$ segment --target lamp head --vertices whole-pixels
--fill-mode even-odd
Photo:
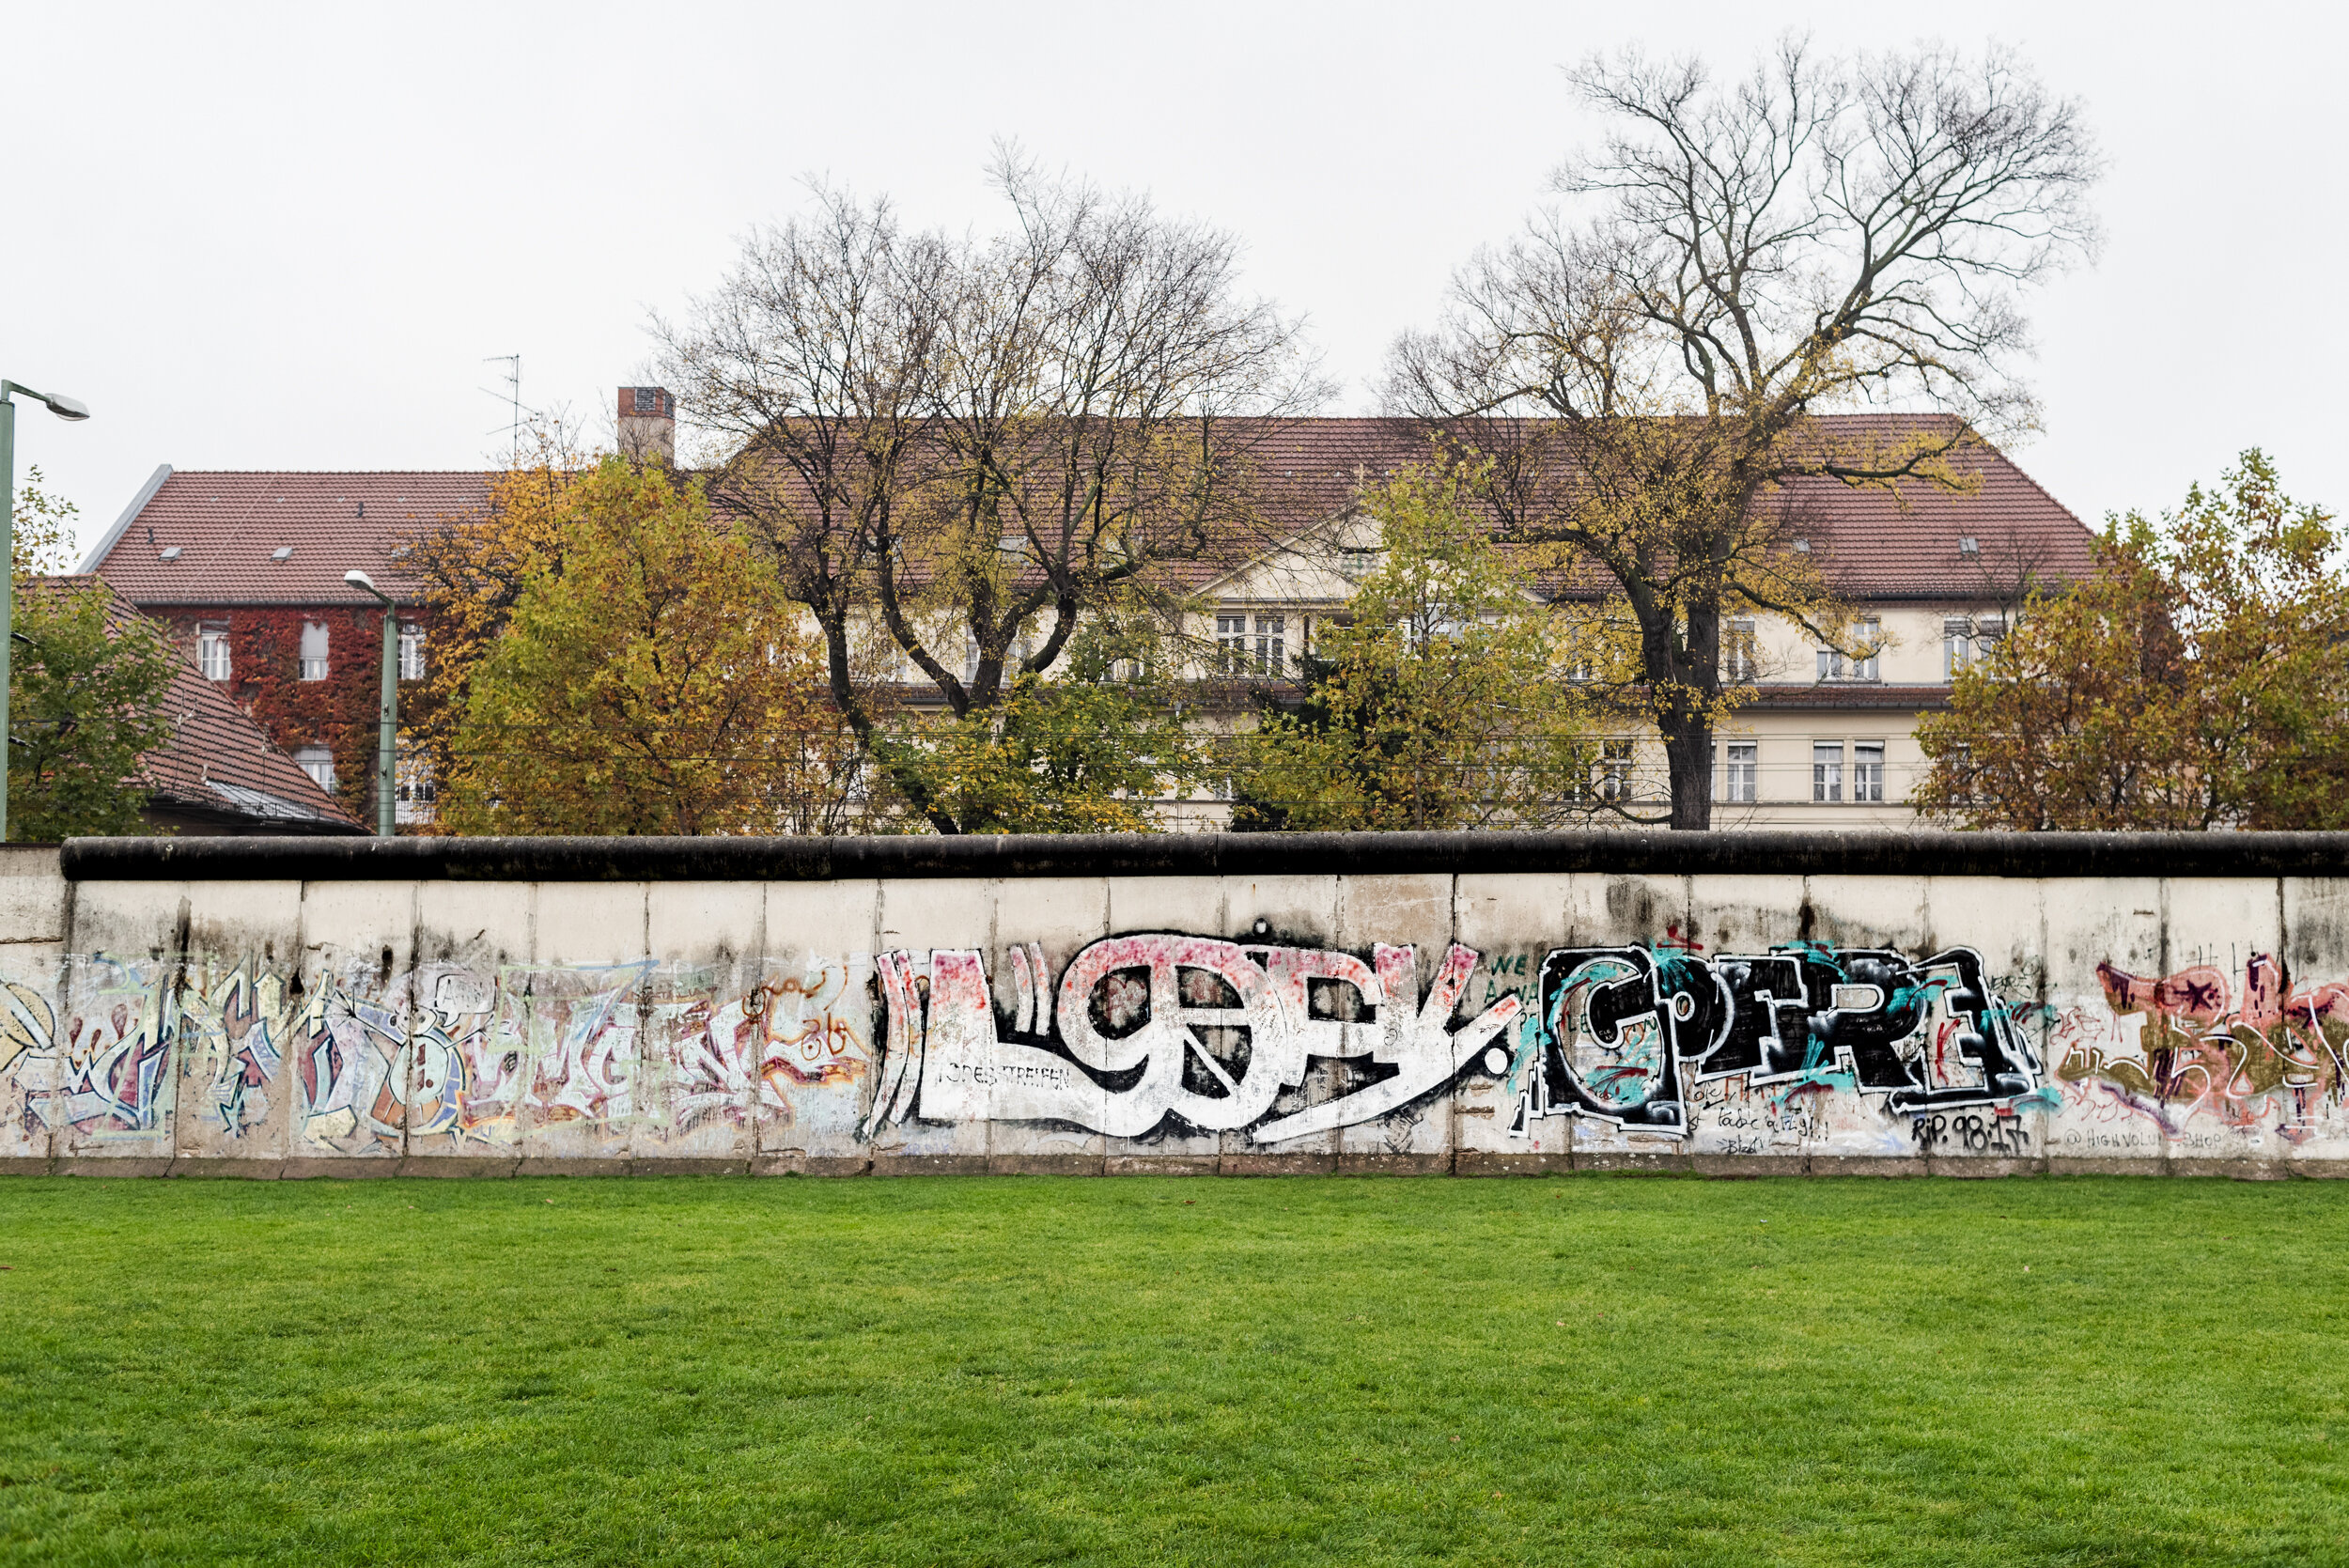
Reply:
[[[41,399],[54,414],[64,420],[77,422],[87,420],[91,414],[86,405],[75,398],[63,395],[46,395]]]
[[[376,590],[369,575],[361,570],[353,569],[346,572],[344,579],[347,584],[373,594]]]

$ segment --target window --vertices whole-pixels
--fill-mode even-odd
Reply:
[[[331,793],[337,787],[334,755],[326,747],[307,746],[296,750],[292,756],[297,765],[323,789]]]
[[[1854,742],[1852,764],[1852,799],[1855,802],[1880,803],[1884,800],[1884,767],[1885,742],[1879,740]]]
[[[1248,618],[1242,614],[1218,614],[1217,619],[1218,672],[1225,674],[1242,673],[1248,664]]]
[[[1975,630],[1975,657],[1977,661],[1988,659],[1995,650],[1996,646],[2005,636],[2008,629],[2002,618],[1980,622]]]
[[[1944,680],[1952,681],[1969,666],[1972,660],[1972,624],[1968,618],[1957,617],[1944,620]]]
[[[1971,804],[1974,800],[1974,768],[1969,744],[1961,742],[1955,745],[1946,759],[1952,784],[1952,800],[1963,804]]]
[[[396,770],[395,809],[396,822],[399,824],[428,824],[434,821],[437,797],[436,783],[428,762],[412,754],[403,747]]]
[[[412,623],[402,623],[399,629],[397,646],[398,675],[401,680],[419,680],[425,677],[424,651],[425,633],[422,628]],[[770,662],[773,662],[774,653],[770,644]]]
[[[1843,746],[1841,741],[1813,743],[1813,802],[1841,802],[1843,799]]]
[[[1861,651],[1852,663],[1852,679],[1864,681],[1879,680],[1878,654],[1881,642],[1880,620],[1871,617],[1859,620],[1857,627],[1857,645]]]
[[[208,680],[226,681],[231,678],[232,669],[227,628],[215,626],[206,626],[199,629],[197,642],[198,661],[201,675]]]
[[[1285,616],[1277,614],[1257,614],[1255,618],[1255,668],[1258,674],[1276,676],[1285,673]]]
[[[1860,651],[1848,658],[1841,651],[1831,648],[1817,649],[1817,678],[1822,681],[1849,679],[1871,681],[1879,679],[1877,651],[1881,638],[1880,620],[1871,617],[1859,620],[1853,626],[1852,644]]]
[[[1216,629],[1218,672],[1225,674],[1252,674],[1278,676],[1286,673],[1286,619],[1282,613],[1218,613]]]
[[[1728,803],[1754,803],[1757,798],[1757,763],[1758,742],[1732,742],[1726,748],[1727,761],[1723,781],[1722,800]]]
[[[1602,800],[1613,803],[1626,803],[1633,798],[1631,779],[1633,742],[1627,739],[1603,741],[1597,793]]]
[[[1944,647],[1945,679],[1952,681],[1966,669],[1987,659],[2008,629],[2003,618],[1988,619],[1978,624],[1967,618],[1952,617],[1944,621]]]
[[[300,644],[300,679],[306,682],[326,680],[329,673],[329,628],[325,623],[310,622],[303,626]]]
[[[1756,679],[1756,640],[1755,622],[1749,617],[1727,621],[1722,642],[1722,678],[1729,683],[1749,684]]]

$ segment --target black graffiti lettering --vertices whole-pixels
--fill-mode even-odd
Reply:
[[[1895,1108],[1906,1108],[1903,1096],[1921,1087],[1898,1047],[1915,1033],[1925,1008],[1913,971],[1903,955],[1881,950],[1837,950],[1832,955],[1810,955],[1802,962],[1809,994],[1828,1003],[1814,1009],[1810,1025],[1819,1059],[1847,1059],[1859,1092],[1892,1094]]]
[[[1759,955],[1703,958],[1678,950],[1658,954],[1637,948],[1559,949],[1547,955],[1540,971],[1541,1100],[1533,1114],[1576,1114],[1679,1134],[1686,1126],[1680,1078],[1684,1063],[1699,1082],[1741,1078],[1750,1083],[1843,1082],[1862,1094],[1882,1095],[1889,1110],[1914,1113],[2006,1106],[2037,1089],[2040,1070],[2035,1055],[1994,997],[1978,953],[1958,947],[1919,961],[1890,949],[1836,949],[1802,943]],[[1999,1153],[2027,1149],[2028,1140],[2012,1116],[1951,1120],[1924,1114],[1912,1125],[1920,1146],[1975,1139]]]
[[[1941,1113],[1918,1114],[1912,1120],[1912,1139],[1921,1152],[1929,1154],[1944,1145],[1961,1148],[1968,1154],[2023,1157],[2030,1153],[2030,1134],[2017,1116],[1968,1112],[1952,1115]]]
[[[1661,973],[1655,955],[1641,948],[1556,949],[1544,959],[1538,984],[1545,1044],[1539,1084],[1544,1093],[1535,1114],[1579,1114],[1679,1136],[1686,1128],[1679,1079],[1679,1060],[1688,1052],[1679,1044],[1679,1028],[1694,1015],[1693,1001],[1675,1008],[1676,990]]]
[[[1791,958],[1766,957],[1725,957],[1716,964],[1731,996],[1732,1017],[1723,1041],[1704,1058],[1699,1078],[1709,1079],[1760,1072],[1772,1078],[1806,1071],[1810,1052],[1809,1012],[1799,962]]]

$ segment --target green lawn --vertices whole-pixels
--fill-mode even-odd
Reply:
[[[1587,1177],[1532,1180],[762,1179],[260,1184],[0,1179],[0,1561],[55,1563],[1384,1563],[2307,1562],[2349,1560],[2349,1348],[2341,1338],[2349,1184],[2136,1180],[1713,1182]]]

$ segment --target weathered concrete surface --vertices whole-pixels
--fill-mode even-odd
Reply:
[[[319,844],[109,842],[0,852],[0,1172],[296,1179],[381,1174],[1535,1173],[1556,1171],[1994,1177],[2091,1171],[2264,1179],[2349,1172],[2349,839],[2339,835],[1854,837],[1783,835],[1309,835],[1274,839],[721,843],[508,841]]]

